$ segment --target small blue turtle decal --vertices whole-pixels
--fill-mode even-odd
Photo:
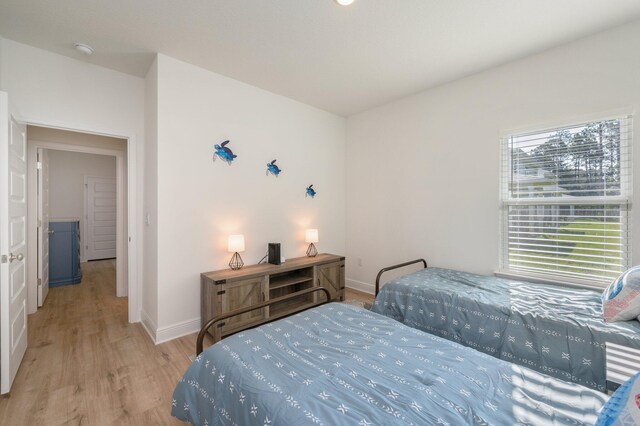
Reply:
[[[237,155],[233,154],[232,150],[226,146],[231,141],[227,140],[218,145],[217,143],[214,147],[215,151],[213,157],[214,162],[217,156],[224,161],[225,161],[230,165],[237,156]]]
[[[316,192],[313,188],[313,183],[306,188],[306,192],[305,197],[309,196],[312,198],[314,198],[316,194]]]
[[[273,174],[274,176],[278,177],[278,176],[282,170],[274,163],[278,160],[274,159],[272,162],[268,163],[267,164],[267,171],[266,173],[268,177],[269,173]]]

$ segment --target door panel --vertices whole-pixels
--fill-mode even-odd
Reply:
[[[1,257],[0,266],[0,394],[8,393],[26,351],[27,341],[26,299],[27,295],[25,266],[27,249],[26,235],[26,126],[18,122],[9,114],[7,93],[0,92],[0,253]]]
[[[26,286],[25,274],[24,261],[21,266],[20,264],[18,267],[11,271],[11,287],[10,296],[12,301],[19,297],[22,292]]]
[[[49,291],[49,237],[51,232],[49,225],[49,159],[48,150],[39,148],[37,153],[40,166],[37,177],[38,181],[38,277],[39,281],[38,290],[38,307],[42,307]]]
[[[27,320],[26,315],[26,298],[21,305],[18,305],[18,311],[12,322],[11,327],[12,347],[19,347],[21,342],[26,339],[26,324]]]
[[[112,258],[116,257],[116,181],[115,179],[105,178],[89,177],[87,180],[87,219],[86,234],[85,238],[86,260],[90,260]]]
[[[319,283],[318,285],[326,288],[330,292],[332,301],[334,299],[343,300],[343,294],[345,285],[344,278],[344,261],[336,262],[317,266],[317,271]],[[327,297],[322,294],[318,296],[318,300],[325,300]]]
[[[11,218],[10,227],[10,249],[13,251],[26,244],[25,225],[25,217],[15,217]]]
[[[25,188],[26,186],[25,178],[19,174],[14,172],[10,172],[10,195],[12,200],[19,201],[23,200],[26,192]]]
[[[265,299],[264,283],[262,278],[254,278],[221,285],[221,290],[225,292],[221,296],[221,312],[226,312],[251,306],[261,303]],[[254,322],[259,321],[265,318],[265,309],[257,309],[247,313],[230,318],[224,321],[224,325],[221,326],[223,334],[227,334]]]

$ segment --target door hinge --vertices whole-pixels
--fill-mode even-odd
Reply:
[[[0,263],[8,263],[8,259],[7,255],[2,255],[0,258]]]
[[[42,286],[42,280],[43,279],[39,278],[37,280],[37,286],[40,287]]]
[[[42,168],[42,163],[41,161],[37,161],[36,166],[37,166],[37,170],[41,170]]]

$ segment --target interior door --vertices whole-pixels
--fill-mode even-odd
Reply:
[[[86,260],[92,260],[114,258],[116,257],[116,236],[117,202],[116,179],[96,177],[87,177],[87,223],[86,230],[85,243]]]
[[[49,290],[49,235],[54,232],[49,229],[49,159],[48,150],[39,148],[37,153],[38,161],[38,171],[37,175],[38,183],[38,261],[38,307],[44,306],[43,305]]]
[[[26,215],[27,211],[26,188],[26,126],[16,121],[10,114],[8,106],[8,95],[0,91],[0,394],[8,393],[25,353],[27,345],[27,318],[26,301],[27,297],[26,276]]]

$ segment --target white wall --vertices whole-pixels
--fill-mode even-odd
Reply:
[[[76,219],[80,221],[80,227],[81,241],[86,242],[86,237],[84,233],[86,224],[85,217],[85,177],[100,177],[116,179],[116,157],[55,150],[48,150],[50,165],[50,220],[63,219]],[[82,261],[86,261],[85,244],[82,243],[80,256]]]
[[[158,252],[157,237],[158,233],[157,220],[157,196],[158,192],[157,181],[158,176],[157,165],[158,152],[157,147],[158,123],[158,63],[155,59],[145,79],[145,174],[144,209],[143,214],[151,219],[143,228],[144,248],[144,271],[142,317],[143,324],[154,338],[157,327],[158,315],[157,260]]]
[[[433,265],[486,274],[492,273],[498,267],[499,225],[499,137],[502,131],[565,122],[622,109],[638,112],[640,95],[640,21],[515,62],[349,117],[347,125],[347,274],[349,286],[372,291],[376,273],[381,268],[401,261],[424,257]],[[633,246],[640,247],[640,208],[635,208],[633,214]],[[640,165],[640,117],[635,116],[634,163]],[[634,250],[633,263],[640,264],[640,250]],[[640,173],[635,173],[635,188],[640,188]],[[362,259],[362,266],[358,266],[357,258]]]
[[[72,145],[86,147],[106,149],[116,151],[126,152],[127,148],[127,141],[123,139],[91,134],[77,132],[73,132],[57,129],[34,126],[28,126],[27,130],[29,141],[41,141],[59,144]]]
[[[281,242],[283,256],[289,258],[305,255],[304,229],[317,226],[320,234],[319,251],[341,254],[345,252],[345,119],[159,54],[158,59],[158,131],[157,138],[158,172],[157,217],[152,217],[158,224],[158,341],[199,329],[200,273],[227,267],[230,255],[226,250],[227,236],[238,232],[245,235],[247,251],[242,254],[246,264],[256,264],[266,253],[268,242]],[[232,165],[212,160],[214,144],[231,139],[230,147],[238,157]],[[266,164],[276,158],[282,170],[280,177],[266,176]],[[305,196],[305,188],[312,183],[319,193],[314,200]]]
[[[29,123],[130,138],[135,141],[136,151],[127,154],[136,160],[137,175],[133,176],[138,194],[143,194],[144,138],[144,79],[82,62],[2,38],[2,59],[0,63],[3,89],[8,92],[11,105],[15,106],[19,118]],[[134,210],[142,212],[143,197],[139,196]],[[142,229],[142,214],[137,214],[136,219],[138,229]],[[136,270],[137,282],[142,283],[142,267]],[[142,244],[137,244],[137,259],[142,259]],[[139,312],[133,312],[131,320],[138,320]]]
[[[5,91],[4,87],[3,70],[3,64],[4,60],[3,55],[3,45],[4,45],[2,36],[0,34],[0,90]]]

